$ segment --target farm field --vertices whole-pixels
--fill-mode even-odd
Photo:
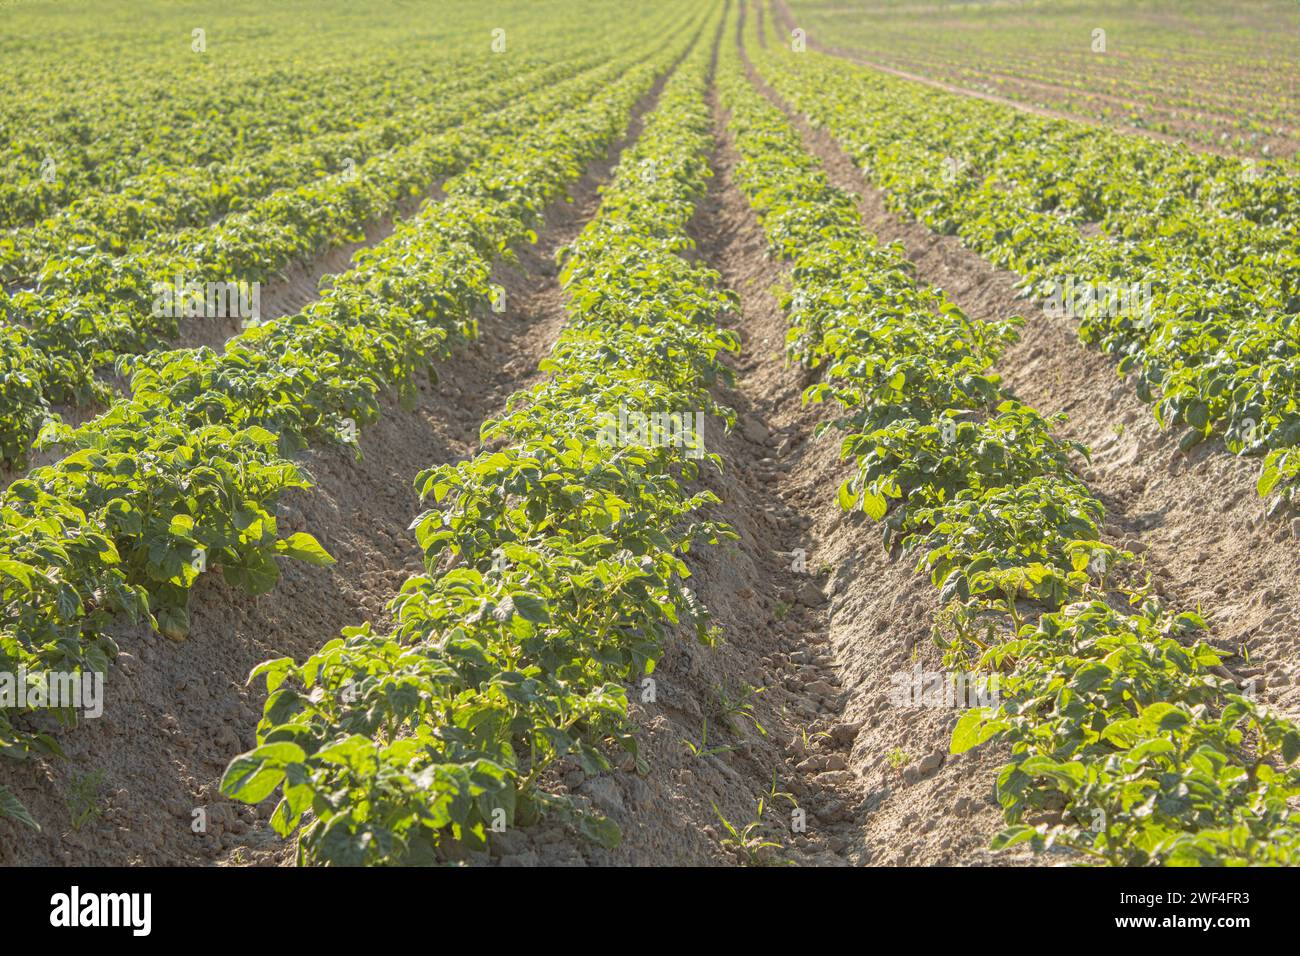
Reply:
[[[1300,195],[1294,158],[1300,14],[1288,4],[940,3],[792,0],[135,4],[34,1],[0,5],[0,861],[4,867],[721,866],[1200,867],[1300,865]]]
[[[1186,2],[1113,2],[1063,3],[1044,1],[936,4],[914,0],[895,3],[845,2],[838,0],[784,0],[779,15],[797,20],[817,41],[878,65],[983,94],[1066,115],[1144,131],[1230,154],[1294,158],[1300,142],[1297,120],[1300,93],[1295,66],[1300,57],[1294,4],[1280,1],[1224,5],[1201,0]]]

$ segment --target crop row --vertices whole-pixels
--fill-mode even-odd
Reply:
[[[758,67],[784,98],[841,141],[895,207],[943,234],[954,234],[992,262],[1020,273],[1023,287],[1077,318],[1080,337],[1117,356],[1121,373],[1136,372],[1136,389],[1165,427],[1182,426],[1184,450],[1219,432],[1232,453],[1265,456],[1258,491],[1289,500],[1300,486],[1300,190],[1284,164],[1251,165],[1239,160],[1193,155],[1182,149],[1037,117],[866,71],[818,54],[795,54],[755,51]]]
[[[564,87],[564,107],[544,126],[522,127],[445,186],[447,198],[401,224],[390,238],[357,256],[354,267],[304,312],[249,329],[229,342],[221,354],[205,348],[150,354],[130,366],[132,394],[80,429],[55,426],[53,440],[72,453],[12,484],[0,497],[0,663],[5,671],[103,670],[116,650],[108,627],[120,614],[146,621],[175,640],[188,633],[188,591],[199,574],[219,567],[228,583],[255,594],[269,590],[278,578],[277,554],[325,564],[332,561],[312,536],[300,533],[280,539],[274,514],[277,497],[287,488],[305,486],[308,478],[285,455],[313,440],[356,441],[356,430],[378,417],[380,392],[393,388],[404,401],[415,396],[418,376],[476,330],[477,316],[491,299],[490,266],[518,242],[532,241],[540,215],[627,126],[632,108],[682,49],[676,39],[618,78],[607,74],[598,85]],[[29,729],[21,712],[0,713],[0,745],[9,756],[57,750],[53,738]]]
[[[347,74],[316,64],[299,69],[280,69],[275,76],[247,72],[182,93],[143,82],[120,98],[106,98],[101,87],[94,96],[64,95],[61,102],[44,108],[18,100],[6,104],[6,141],[0,143],[0,228],[30,224],[87,195],[108,195],[140,176],[186,175],[186,167],[247,160],[284,142],[324,133],[343,133],[367,121],[387,87],[399,102],[411,102],[428,83],[426,71],[384,56],[375,60],[376,71]],[[22,86],[39,91],[45,84],[29,83]]]
[[[1288,98],[1280,89],[1264,90],[1243,88],[1232,94],[1218,88],[1201,88],[1191,91],[1180,85],[1133,78],[1124,82],[1108,82],[1106,77],[1080,75],[1065,63],[1035,66],[1022,58],[1014,69],[998,63],[976,63],[952,59],[927,61],[925,68],[929,74],[950,77],[968,85],[992,82],[1015,97],[1034,90],[1044,95],[1039,101],[1054,109],[1128,123],[1138,129],[1153,129],[1181,139],[1213,144],[1227,143],[1229,135],[1239,136],[1233,148],[1270,155],[1270,144],[1256,145],[1257,139],[1294,135]],[[1019,82],[1028,82],[1030,90],[1019,89]],[[1195,125],[1184,124],[1195,115]],[[1162,65],[1151,63],[1153,73]]]
[[[768,80],[807,101],[803,86],[814,78],[832,83],[814,119],[832,129],[831,117],[857,113],[853,127],[842,126],[863,163],[876,158],[892,178],[887,188],[902,193],[911,176],[939,191],[979,189],[995,176],[1003,188],[1013,190],[1022,183],[1038,190],[1032,195],[1013,194],[1030,210],[1054,214],[1068,225],[1099,224],[1107,234],[1128,240],[1164,235],[1170,242],[1187,243],[1190,237],[1165,227],[1183,216],[1199,215],[1209,231],[1228,229],[1235,221],[1247,239],[1265,245],[1279,240],[1279,232],[1300,222],[1300,198],[1291,180],[1294,167],[1281,161],[1262,162],[1190,152],[1186,149],[1073,122],[1038,117],[1007,106],[940,91],[820,54],[792,55],[771,36],[766,49],[754,51]],[[931,110],[919,115],[910,109],[928,102]],[[865,166],[875,176],[877,162]],[[896,104],[893,110],[883,108],[887,100]]]
[[[1010,746],[1011,760],[998,771],[995,791],[1008,823],[993,846],[1062,847],[1112,865],[1300,862],[1300,819],[1286,802],[1300,791],[1300,732],[1214,674],[1221,656],[1198,638],[1205,626],[1198,614],[1172,612],[1146,591],[1122,584],[1129,555],[1101,541],[1102,505],[1070,468],[1071,454],[1084,451],[1054,438],[1051,421],[1005,395],[989,369],[1020,320],[974,323],[938,290],[917,287],[905,256],[865,235],[852,198],[834,188],[782,113],[746,82],[736,50],[728,48],[718,79],[741,161],[735,178],[762,222],[774,255],[790,263],[789,354],[822,374],[804,400],[837,402],[843,455],[853,461],[853,474],[839,489],[840,504],[883,523],[886,544],[918,556],[946,606],[936,637],[947,665],[999,675],[999,704],[967,711],[956,724],[951,749],[955,754],[992,740]]]
[[[351,175],[341,172],[303,187],[278,191],[214,225],[151,238],[145,249],[120,257],[104,253],[65,256],[47,261],[35,290],[0,296],[0,315],[10,326],[0,330],[0,367],[11,372],[0,385],[0,457],[20,462],[42,426],[51,416],[50,405],[109,399],[109,391],[95,370],[125,355],[143,352],[176,338],[181,324],[180,296],[173,295],[172,308],[159,309],[157,283],[216,283],[257,282],[321,249],[357,238],[365,224],[393,211],[403,199],[426,193],[438,178],[456,173],[533,124],[553,119],[585,94],[617,74],[622,67],[615,63],[594,67],[576,56],[570,63],[547,71],[541,86],[536,75],[518,76],[492,89],[479,106],[498,107],[455,128],[422,135],[408,145],[374,156]]]
[[[424,14],[438,25],[437,35],[421,35],[409,14],[374,10],[362,32],[324,16],[305,30],[292,11],[264,10],[257,21],[206,23],[207,52],[191,50],[193,23],[160,4],[146,2],[133,11],[132,25],[62,19],[56,24],[22,11],[7,11],[0,80],[7,94],[0,106],[0,228],[32,223],[85,196],[133,188],[132,178],[190,180],[198,168],[220,163],[238,170],[286,144],[325,134],[346,135],[380,116],[395,118],[414,112],[452,74],[494,73],[523,56],[536,62],[538,51],[578,46],[574,17],[539,11],[513,12],[507,22],[520,28],[504,56],[490,52],[491,29],[505,21],[502,9],[459,9],[454,17],[433,8]]]
[[[523,95],[625,54],[635,42],[629,25],[626,35],[606,34],[586,48],[571,41],[561,64],[547,67],[545,58],[532,63],[520,55],[447,62],[437,74],[406,84],[390,77],[380,95],[359,87],[355,96],[375,116],[351,128],[292,139],[251,155],[239,153],[223,164],[153,167],[129,179],[111,192],[92,191],[30,228],[12,230],[0,243],[0,283],[9,286],[34,279],[50,260],[75,260],[95,251],[117,255],[156,252],[160,246],[176,253],[201,243],[210,226],[228,213],[244,211],[257,220],[276,214],[287,195],[313,202],[315,197],[294,191],[323,177],[345,173],[350,177],[386,180],[392,169],[375,172],[379,164],[367,169],[368,160],[459,125],[483,112],[497,110]],[[67,281],[65,267],[46,270],[45,283]],[[158,236],[182,229],[191,230],[177,239],[161,244]],[[164,264],[155,262],[155,273],[166,275]],[[206,241],[222,245],[221,234]],[[258,202],[273,192],[278,200]]]
[[[255,201],[277,190],[294,189],[335,173],[356,171],[373,156],[407,144],[418,137],[459,125],[465,117],[509,103],[513,97],[558,78],[542,70],[517,70],[466,69],[423,84],[421,92],[430,100],[416,103],[347,130],[322,133],[299,140],[291,140],[254,155],[237,155],[224,164],[194,165],[185,169],[153,168],[127,180],[112,192],[90,192],[30,227],[13,230],[0,241],[0,282],[7,286],[33,281],[49,258],[76,258],[96,251],[117,255],[150,249],[152,237],[189,227],[207,227],[229,213],[252,208]],[[499,59],[488,63],[504,66]]]
[[[833,23],[805,7],[799,23],[820,38],[833,38],[837,46],[861,50],[876,61],[987,92],[1190,139],[1268,154],[1274,136],[1286,151],[1294,152],[1296,90],[1288,69],[1295,52],[1281,21],[1269,12],[1258,11],[1247,31],[1227,28],[1224,11],[1179,9],[1177,25],[1160,24],[1113,9],[1084,17],[1065,10],[1038,10],[1029,19],[1005,12],[950,10],[938,19],[929,11],[893,18],[871,18],[868,30],[842,16]],[[1094,48],[1094,29],[1103,26],[1110,51]]]
[[[431,508],[412,522],[429,571],[409,579],[393,603],[394,629],[352,628],[303,663],[271,660],[253,672],[266,678],[270,693],[255,749],[233,760],[222,783],[225,794],[253,804],[281,791],[272,822],[283,836],[299,829],[299,861],[336,864],[431,862],[477,846],[503,827],[526,824],[543,812],[572,819],[586,834],[609,845],[619,837],[615,826],[538,787],[548,767],[561,758],[578,759],[592,774],[606,768],[610,746],[637,751],[626,725],[626,685],[651,671],[667,631],[686,624],[707,640],[707,616],[682,582],[689,575],[681,556],[695,543],[731,534],[696,514],[714,496],[684,487],[713,456],[694,457],[690,448],[632,438],[627,443],[602,437],[621,413],[700,409],[729,415],[713,404],[707,388],[725,372],[719,356],[738,347],[714,322],[734,301],[714,272],[681,256],[692,245],[686,230],[710,174],[711,126],[705,99],[710,44],[700,42],[667,84],[637,143],[626,151],[596,217],[564,252],[562,277],[571,319],[544,367],[550,379],[512,397],[504,416],[482,426],[483,451],[468,461],[429,468],[415,482]]]

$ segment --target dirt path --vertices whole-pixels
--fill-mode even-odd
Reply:
[[[801,390],[810,382],[803,370],[785,361],[783,351],[786,320],[769,288],[785,271],[765,257],[762,229],[731,178],[738,158],[727,137],[718,153],[717,236],[701,247],[742,297],[747,363],[739,369],[737,408],[756,419],[778,441],[735,462],[755,487],[757,505],[743,509],[751,518],[753,539],[775,553],[804,548],[809,576],[790,575],[787,564],[780,567],[803,618],[787,631],[788,646],[773,661],[780,681],[797,691],[836,689],[822,701],[829,717],[806,728],[809,746],[800,735],[788,752],[811,805],[830,804],[828,845],[856,864],[952,864],[990,861],[985,848],[1000,819],[986,785],[997,763],[994,754],[947,757],[947,742],[960,711],[901,706],[891,699],[890,689],[919,665],[923,671],[942,670],[938,652],[929,639],[937,604],[928,583],[912,574],[909,562],[892,562],[882,549],[878,529],[862,516],[844,515],[833,492],[846,475],[833,432],[814,442],[813,430],[826,411],[801,405]],[[772,520],[755,521],[765,500],[776,506]],[[725,115],[718,110],[719,129],[725,128]],[[818,771],[824,760],[836,770]]]
[[[218,782],[230,758],[252,744],[264,696],[261,688],[244,686],[249,669],[276,655],[304,658],[346,626],[385,620],[387,604],[410,574],[421,570],[419,551],[406,528],[421,508],[412,486],[416,474],[433,463],[464,458],[476,452],[479,424],[503,408],[507,397],[537,378],[536,364],[547,355],[566,317],[553,254],[576,236],[599,204],[599,193],[624,147],[639,135],[643,117],[657,99],[660,83],[639,104],[626,137],[611,148],[608,158],[591,164],[571,195],[548,208],[538,244],[520,250],[520,267],[498,268],[493,279],[506,287],[506,312],[483,314],[479,339],[438,368],[438,385],[422,385],[416,408],[406,412],[389,400],[378,423],[360,434],[360,460],[343,448],[312,449],[301,458],[317,487],[287,495],[278,513],[283,531],[309,530],[338,561],[327,569],[286,562],[277,589],[257,599],[228,588],[216,573],[202,576],[191,597],[191,637],[179,645],[134,627],[115,634],[123,652],[106,677],[104,715],[64,735],[68,759],[25,766],[0,763],[0,782],[11,788],[47,828],[40,835],[23,830],[0,846],[0,864],[271,864],[292,862],[294,852],[265,825],[275,801],[253,809],[219,797]],[[83,792],[93,815],[77,830],[69,824]],[[207,832],[194,832],[191,825],[201,809]]]
[[[1233,673],[1254,679],[1263,699],[1290,716],[1300,713],[1300,643],[1300,521],[1295,515],[1267,518],[1254,489],[1259,461],[1229,456],[1220,442],[1206,443],[1187,455],[1178,450],[1178,434],[1160,430],[1150,410],[1117,374],[1109,357],[1080,343],[1070,321],[1050,316],[1033,303],[1016,297],[1014,273],[995,268],[954,238],[940,236],[885,209],[883,197],[859,172],[849,157],[826,132],[813,129],[760,83],[761,89],[797,123],[809,149],[823,160],[834,184],[859,196],[859,207],[868,230],[885,242],[902,241],[922,283],[940,286],[971,316],[982,319],[1017,314],[1027,319],[1022,340],[1005,354],[998,368],[1009,391],[1044,414],[1067,413],[1069,420],[1059,433],[1093,449],[1093,462],[1079,462],[1079,471],[1110,512],[1104,531],[1108,540],[1139,552],[1159,591],[1184,608],[1202,606],[1213,626],[1213,642],[1226,651],[1248,651],[1251,662],[1233,662]]]

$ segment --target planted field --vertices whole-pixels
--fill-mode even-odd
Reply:
[[[839,0],[785,0],[781,14],[792,15],[819,41],[876,64],[981,95],[1007,99],[1029,107],[1154,134],[1210,149],[1250,156],[1293,158],[1300,143],[1295,65],[1300,55],[1295,5],[1279,0],[1226,5],[1205,1],[1137,3],[1102,0],[1077,5],[1042,1],[938,5],[911,0],[898,3],[846,2]]]
[[[0,137],[0,863],[11,865],[1290,865],[1300,862],[1300,199],[1291,157],[1296,30],[1293,8],[970,6],[759,2],[493,2],[314,6],[237,6],[229,9],[18,3],[2,9]],[[1077,65],[1051,47],[1095,20],[1112,23],[1104,67]],[[112,67],[92,53],[107,42],[124,50]]]

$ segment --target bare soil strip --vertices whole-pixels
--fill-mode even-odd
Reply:
[[[1070,417],[1059,433],[1092,449],[1092,462],[1079,461],[1079,473],[1108,508],[1105,537],[1140,554],[1157,590],[1181,607],[1203,606],[1213,627],[1212,642],[1223,650],[1250,655],[1231,662],[1231,674],[1253,680],[1262,698],[1290,716],[1300,713],[1300,533],[1300,518],[1268,519],[1255,492],[1256,462],[1229,456],[1220,442],[1207,443],[1184,455],[1178,448],[1177,435],[1161,430],[1130,384],[1117,376],[1109,357],[1080,343],[1070,320],[1049,316],[1035,304],[1015,296],[1015,274],[995,268],[953,237],[942,237],[887,210],[881,193],[864,178],[851,159],[826,132],[812,129],[751,72],[751,79],[798,124],[807,147],[823,161],[834,184],[857,195],[866,228],[885,242],[901,241],[916,268],[918,281],[942,287],[965,312],[980,319],[1019,314],[1027,319],[1021,341],[1005,354],[997,369],[1010,391],[1045,414],[1065,413]]]
[[[863,516],[843,514],[833,492],[848,472],[838,455],[838,436],[833,432],[814,442],[813,429],[829,410],[802,406],[801,392],[812,378],[783,357],[786,319],[770,289],[785,271],[765,257],[762,228],[731,178],[738,158],[726,137],[718,154],[719,211],[710,218],[722,228],[703,249],[742,297],[748,363],[741,366],[736,405],[779,440],[768,466],[754,453],[733,463],[739,472],[762,485],[756,500],[769,499],[777,509],[775,522],[755,522],[753,537],[775,552],[805,549],[808,575],[788,577],[795,605],[809,605],[786,633],[785,653],[774,656],[775,678],[794,691],[814,696],[830,685],[839,693],[822,701],[830,716],[797,731],[786,751],[802,777],[800,787],[814,807],[830,802],[828,844],[856,864],[945,864],[989,862],[986,846],[1000,819],[987,787],[998,759],[994,753],[947,756],[947,744],[959,710],[900,706],[890,695],[898,681],[911,680],[916,671],[942,671],[939,653],[929,639],[937,607],[929,582],[912,575],[910,564],[892,561],[882,548],[878,529]],[[718,111],[719,130],[725,129],[725,117]],[[745,509],[752,523],[760,511]]]
[[[839,508],[834,492],[850,469],[839,458],[839,433],[831,430],[818,441],[810,441],[816,423],[834,414],[832,408],[802,407],[801,392],[815,378],[781,359],[787,321],[768,288],[785,270],[765,258],[762,228],[738,189],[729,182],[738,159],[728,137],[719,157],[719,176],[727,181],[727,221],[732,224],[731,247],[745,265],[733,283],[745,300],[750,334],[765,339],[766,381],[759,390],[797,428],[800,438],[785,476],[791,494],[813,521],[808,533],[816,543],[809,567],[831,569],[825,623],[829,655],[844,687],[843,725],[856,729],[847,758],[861,798],[853,823],[852,862],[873,865],[960,865],[1025,862],[1029,855],[1018,853],[995,857],[986,849],[1002,818],[989,785],[1005,754],[993,747],[956,756],[947,754],[952,730],[961,708],[909,706],[899,700],[901,686],[914,689],[921,676],[944,672],[941,653],[930,638],[940,606],[928,580],[914,574],[910,561],[897,561],[885,551],[879,529],[862,514],[847,514]],[[718,110],[719,129],[725,129],[725,115]]]
[[[244,686],[251,667],[271,657],[307,657],[346,626],[385,621],[387,604],[410,574],[422,570],[419,550],[407,528],[421,508],[412,481],[426,466],[475,454],[481,421],[503,409],[507,396],[532,382],[566,318],[553,255],[576,236],[599,204],[599,190],[657,98],[662,82],[639,103],[626,136],[569,191],[573,202],[557,201],[547,211],[538,244],[519,250],[520,266],[496,268],[494,280],[506,288],[507,311],[482,315],[479,338],[438,369],[439,383],[422,385],[416,408],[408,412],[389,400],[379,421],[360,435],[360,460],[346,447],[310,449],[301,459],[317,487],[287,495],[278,512],[283,531],[312,531],[338,563],[326,569],[286,561],[277,589],[257,599],[227,587],[216,572],[202,576],[190,599],[191,635],[179,645],[139,628],[124,627],[116,636],[123,651],[105,679],[105,713],[62,736],[68,759],[21,765],[0,764],[0,778],[46,826],[40,835],[24,830],[0,846],[0,864],[174,864],[291,864],[294,852],[266,825],[275,801],[252,808],[219,797],[218,782],[230,758],[253,745],[265,688]],[[91,813],[78,830],[70,821],[82,811]],[[204,817],[205,833],[192,829],[197,818]]]

